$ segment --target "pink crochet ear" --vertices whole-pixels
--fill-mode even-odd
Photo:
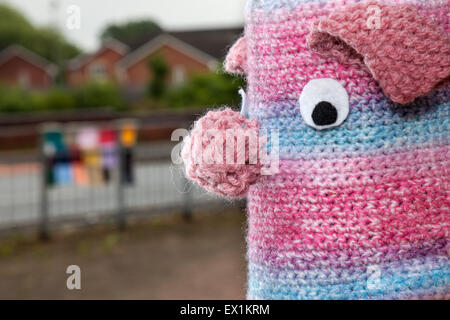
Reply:
[[[446,33],[427,18],[422,16],[414,9],[405,5],[397,5],[381,3],[377,1],[370,1],[350,6],[343,11],[331,14],[328,18],[315,22],[308,37],[308,44],[311,50],[324,56],[337,58],[340,62],[350,64],[357,64],[368,70],[379,83],[385,94],[394,101],[402,104],[408,103],[440,86],[449,80],[450,70],[450,42]]]
[[[247,66],[247,40],[244,36],[235,43],[229,51],[225,61],[225,70],[230,73],[235,74],[245,74]]]

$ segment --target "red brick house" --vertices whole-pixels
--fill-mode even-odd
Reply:
[[[156,57],[161,57],[170,68],[169,83],[175,85],[183,82],[192,75],[202,73],[207,73],[213,71],[217,68],[218,60],[214,57],[174,37],[168,34],[162,34],[153,39],[125,57],[119,62],[116,69],[120,83],[124,87],[130,87],[138,89],[146,86],[152,79],[151,69],[149,67],[149,61]]]
[[[34,53],[23,47],[18,45],[13,45],[0,52],[0,82],[7,85],[18,86],[29,89],[48,89],[52,84],[57,71],[57,67],[48,61]]]
[[[92,55],[78,57],[68,62],[66,70],[66,81],[71,87],[94,80],[107,80],[117,83],[128,92],[133,94],[142,92],[151,80],[152,76],[148,61],[157,56],[163,58],[170,70],[170,74],[167,80],[169,85],[175,85],[183,82],[194,74],[207,73],[215,70],[226,54],[227,50],[242,33],[244,28],[228,28],[224,29],[201,30],[164,33],[157,35],[151,34],[134,42],[124,44],[116,40],[110,39],[104,42],[101,48]]]
[[[93,81],[108,81],[117,83],[129,92],[139,94],[148,84],[152,78],[149,62],[153,57],[161,56],[170,69],[170,74],[167,80],[169,85],[175,85],[183,82],[193,75],[214,71],[226,54],[227,50],[242,33],[244,28],[234,28],[188,31],[164,33],[158,35],[152,34],[145,36],[133,43],[123,43],[113,39],[108,39],[104,41],[100,49],[92,54],[79,56],[68,61],[65,66],[65,79],[68,86],[73,87]],[[0,81],[9,85],[17,85],[31,89],[48,89],[53,83],[57,70],[56,66],[34,53],[18,45],[13,45],[0,52]]]
[[[69,61],[66,66],[66,82],[69,86],[73,87],[93,81],[106,81],[117,82],[116,65],[121,59],[125,57],[129,50],[128,46],[114,39],[108,39],[102,43],[101,48],[94,53],[89,55],[81,55]]]
[[[120,84],[126,91],[132,95],[142,93],[152,78],[151,70],[149,67],[149,61],[156,57],[161,57],[169,67],[170,73],[167,79],[168,85],[176,85],[182,83],[195,74],[207,73],[215,71],[225,56],[229,47],[237,40],[243,31],[242,27],[235,28],[200,30],[164,33],[157,35],[151,35],[147,38],[144,37],[136,43],[128,43],[131,49],[130,53],[117,63],[116,72]]]

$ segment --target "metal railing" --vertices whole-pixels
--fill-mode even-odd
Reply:
[[[24,227],[32,227],[38,229],[42,237],[48,237],[50,229],[64,223],[75,222],[87,224],[95,224],[107,220],[114,221],[121,230],[125,227],[128,217],[133,216],[148,216],[181,211],[188,219],[192,210],[199,207],[212,208],[222,208],[231,204],[211,195],[189,183],[184,176],[181,167],[172,163],[170,158],[173,142],[138,143],[134,147],[134,181],[131,185],[123,183],[118,169],[119,176],[114,176],[109,183],[99,184],[89,184],[81,186],[73,184],[61,185],[50,185],[45,182],[46,161],[40,150],[0,152],[0,231]]]

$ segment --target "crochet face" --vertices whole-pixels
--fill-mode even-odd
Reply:
[[[449,161],[450,88],[447,84],[450,73],[450,45],[447,1],[338,1],[314,0],[253,0],[247,5],[245,35],[231,49],[226,62],[226,70],[245,75],[248,83],[246,103],[247,120],[230,110],[211,112],[198,122],[191,134],[191,141],[199,138],[205,123],[210,128],[239,127],[264,129],[270,150],[273,133],[279,136],[279,172],[257,180],[258,166],[241,167],[229,166],[207,167],[187,161],[194,148],[191,142],[187,143],[184,152],[188,176],[211,191],[230,196],[248,196],[248,250],[249,272],[248,297],[259,299],[289,299],[450,298],[449,234],[450,230]],[[212,143],[203,139],[203,145]]]
[[[343,39],[333,36],[345,30],[351,22],[337,23],[325,34],[329,36],[328,42],[315,39],[320,32],[310,34],[315,24],[348,7],[359,1],[290,1],[251,1],[247,9],[247,29],[245,39],[247,56],[241,67],[249,81],[249,118],[257,118],[263,127],[270,130],[280,130],[281,144],[281,158],[308,158],[312,156],[332,158],[356,153],[372,155],[397,152],[414,139],[406,136],[399,142],[400,126],[420,128],[404,120],[411,116],[420,121],[416,113],[426,113],[423,100],[417,101],[406,107],[401,107],[388,96],[375,78],[369,67],[362,62],[366,58],[372,65],[379,63],[384,53],[379,53],[381,58],[354,53],[345,59],[320,47],[336,49],[338,53],[346,51],[338,46],[347,41],[352,42],[358,35],[351,34]],[[377,18],[377,11],[368,10],[377,4],[381,10],[386,2],[373,2],[360,7],[359,11],[367,14],[364,21],[370,21],[371,17]],[[434,7],[421,6],[422,2],[409,2],[412,8],[422,10],[424,20],[429,20]],[[366,43],[361,43],[357,48],[363,51],[374,42],[385,43],[386,38],[370,39],[366,29]],[[425,104],[435,105],[443,101],[442,94],[425,97]],[[374,133],[377,115],[388,121]],[[382,68],[394,75],[396,66],[388,62]],[[448,57],[440,56],[434,64],[446,64],[448,73]],[[441,15],[434,15],[431,19],[444,26]],[[386,17],[382,17],[380,12],[380,23],[391,23]],[[403,37],[409,34],[410,30],[399,30]],[[350,28],[364,28],[364,25],[350,25]],[[344,15],[333,20],[340,22],[339,18],[349,18]],[[352,135],[352,142],[344,137]],[[348,12],[349,17],[356,12]],[[428,99],[438,99],[436,103]],[[414,89],[417,97],[421,95]],[[388,31],[386,37],[392,37]],[[437,81],[430,81],[434,86]],[[418,84],[424,86],[424,82]]]

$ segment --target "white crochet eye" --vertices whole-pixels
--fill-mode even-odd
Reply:
[[[322,79],[314,79],[307,83],[303,90],[299,99],[300,109],[301,114],[306,124],[316,129],[321,130],[336,127],[343,123],[349,115],[349,97],[345,88],[336,80],[328,78],[324,78]]]

